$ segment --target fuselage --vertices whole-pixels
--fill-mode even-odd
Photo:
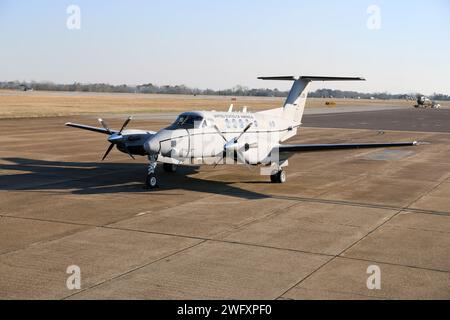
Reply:
[[[260,164],[269,161],[271,150],[281,142],[286,140],[296,134],[298,128],[292,126],[292,122],[277,115],[277,108],[272,111],[259,113],[239,112],[193,111],[181,114],[172,125],[159,131],[147,141],[144,147],[148,153],[158,153],[164,158],[174,159],[181,163],[194,160],[201,161],[205,164],[215,164],[217,159],[223,157],[225,146],[232,151],[240,151],[244,158],[246,163],[253,164]],[[241,133],[250,125],[249,129],[243,134]],[[233,140],[241,136],[235,144]]]

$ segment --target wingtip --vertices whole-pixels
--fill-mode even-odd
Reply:
[[[414,141],[414,146],[424,145],[428,145],[432,144],[430,142],[418,141]]]

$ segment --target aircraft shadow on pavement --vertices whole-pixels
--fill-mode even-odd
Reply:
[[[167,173],[162,170],[162,166],[158,167],[157,171],[161,181],[161,187],[152,191],[144,189],[144,181],[147,168],[144,163],[108,163],[52,161],[21,158],[2,158],[9,163],[0,163],[0,190],[11,191],[29,191],[55,193],[67,192],[80,195],[95,194],[133,193],[147,193],[151,195],[169,195],[174,196],[174,192],[164,194],[164,191],[173,191],[180,190],[180,196],[183,190],[190,191],[226,195],[246,199],[262,199],[271,197],[261,193],[249,191],[232,185],[234,182],[228,182],[200,179],[191,176],[198,172],[199,168],[192,166],[179,167],[177,173]]]

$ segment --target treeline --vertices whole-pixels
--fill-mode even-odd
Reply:
[[[246,96],[267,97],[286,97],[289,91],[280,91],[277,89],[269,89],[265,88],[257,89],[248,88],[243,86],[237,86],[233,88],[224,90],[218,90],[191,88],[184,85],[168,85],[158,86],[150,83],[136,86],[124,85],[113,85],[104,83],[84,84],[80,83],[66,84],[57,84],[50,82],[25,82],[12,81],[8,82],[0,82],[0,89],[20,90],[25,91],[29,90],[44,91],[94,92],[103,93],[132,93],[155,94],[173,94],[198,95]],[[321,98],[339,98],[362,99],[415,99],[418,94],[404,94],[376,93],[362,93],[354,91],[348,91],[325,89],[319,89],[309,94],[310,97]],[[442,94],[435,93],[428,98],[435,100],[450,100],[450,96]]]
[[[392,99],[399,99],[412,100],[416,99],[416,96],[421,94],[391,94],[386,92],[378,93],[362,93],[354,91],[346,91],[326,89],[319,89],[309,95],[310,97],[323,98],[340,98],[363,99],[379,99],[383,100]],[[450,96],[447,97],[450,99]]]

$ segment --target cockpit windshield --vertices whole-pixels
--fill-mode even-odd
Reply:
[[[203,117],[199,115],[191,114],[181,114],[176,120],[168,129],[170,130],[183,129],[191,129],[198,128],[202,125]]]

